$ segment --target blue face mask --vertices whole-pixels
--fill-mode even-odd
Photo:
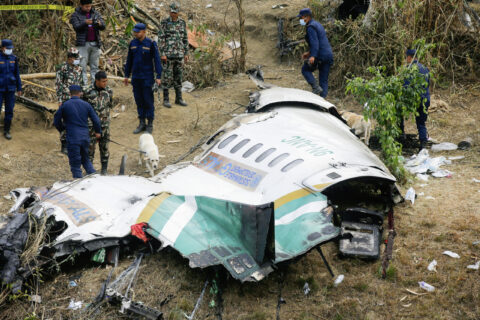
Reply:
[[[304,25],[305,27],[306,23],[304,19],[300,19],[300,23],[303,27]]]

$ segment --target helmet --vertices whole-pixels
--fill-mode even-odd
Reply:
[[[67,56],[69,57],[73,57],[78,58],[79,56],[79,50],[74,47],[70,48],[67,52]]]

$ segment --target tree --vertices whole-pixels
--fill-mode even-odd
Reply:
[[[246,68],[246,62],[247,48],[245,32],[245,13],[243,7],[243,0],[234,0],[234,2],[238,10],[239,22],[240,43],[241,51],[240,58],[238,63],[239,65],[239,69],[241,72],[245,72]]]

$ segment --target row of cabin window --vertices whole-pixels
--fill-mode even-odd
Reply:
[[[297,159],[292,161],[286,165],[281,169],[282,172],[286,172],[305,161],[302,159]],[[270,148],[265,151],[256,158],[255,162],[259,163],[276,151],[276,148]],[[247,158],[254,153],[263,146],[262,142],[254,145],[245,152],[242,156],[243,158]],[[289,155],[288,153],[283,153],[272,160],[268,165],[269,167],[273,167],[282,161],[286,159]],[[230,153],[234,154],[250,142],[250,139],[244,139],[234,146],[230,151]],[[218,146],[219,149],[223,149],[225,147],[239,136],[235,134],[230,136],[221,142]]]

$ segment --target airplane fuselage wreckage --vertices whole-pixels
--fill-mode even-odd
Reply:
[[[335,106],[318,96],[302,90],[283,88],[271,88],[252,95],[248,112],[235,117],[224,125],[203,144],[203,152],[192,161],[170,165],[152,179],[136,176],[89,176],[78,180],[57,182],[50,187],[12,190],[16,201],[0,236],[2,279],[4,283],[21,283],[26,268],[18,257],[25,248],[32,220],[46,220],[45,225],[55,225],[55,231],[39,249],[38,255],[56,259],[79,253],[95,253],[101,249],[121,248],[134,235],[146,241],[158,242],[158,247],[171,247],[187,259],[191,268],[221,265],[236,279],[243,281],[259,281],[273,270],[272,266],[299,256],[320,245],[338,239],[342,255],[378,259],[384,218],[399,198],[394,178],[380,160],[353,134],[338,114]]]

